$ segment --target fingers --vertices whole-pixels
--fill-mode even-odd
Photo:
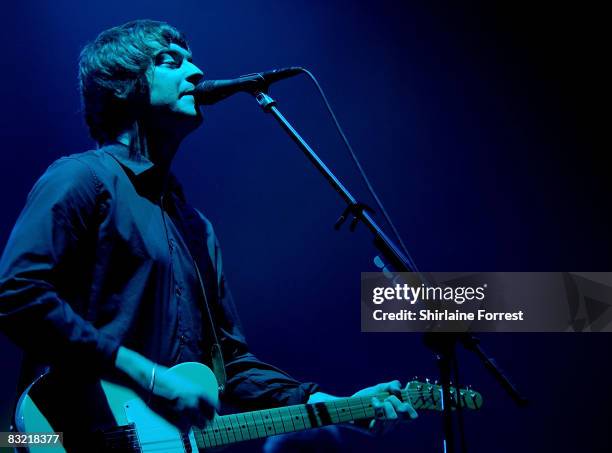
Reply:
[[[210,405],[205,406],[201,405],[199,410],[194,414],[193,424],[201,428],[205,427],[212,419],[215,413],[213,408],[212,411]]]
[[[382,402],[376,397],[372,397],[372,403],[375,413],[375,417],[370,424],[370,429],[376,434],[385,432],[394,426],[400,421],[404,421],[417,418],[418,415],[415,409],[408,403],[402,402],[394,395],[388,397]]]
[[[409,400],[402,402],[402,398],[407,399],[407,392],[402,390],[400,380],[394,380],[385,383],[381,383],[358,392],[353,396],[370,396],[374,413],[374,417],[369,424],[369,433],[376,435],[382,434],[392,428],[400,422],[417,418],[418,414],[411,404]],[[372,394],[386,393],[383,402]]]
[[[398,398],[394,395],[393,395],[385,399],[385,401],[390,403],[398,418],[403,420],[414,419],[418,417],[417,411],[413,408],[411,404],[407,402],[403,402]]]
[[[392,394],[384,400],[391,403],[393,409],[397,414],[399,418],[404,420],[417,418],[418,414],[409,401],[403,402],[400,399],[402,392],[401,384],[399,380],[395,380],[380,385],[384,387],[381,390]],[[407,383],[406,390],[408,387]]]
[[[388,382],[379,384],[374,387],[377,392],[387,392],[393,394],[399,395],[401,391],[401,385],[399,380],[395,380]]]
[[[216,408],[210,400],[205,395],[199,394],[201,395],[195,395],[193,400],[181,408],[178,409],[184,416],[187,422],[198,427],[203,427],[211,421],[216,413]]]
[[[382,407],[383,417],[387,420],[394,420],[398,418],[398,416],[393,406],[390,401],[390,399],[394,397],[387,397],[382,403]]]
[[[376,397],[372,398],[372,402],[375,412],[375,418],[370,423],[369,428],[371,433],[378,436],[384,434],[395,427],[399,420],[398,416],[392,404],[387,397],[382,403]]]
[[[191,395],[190,397],[176,398],[172,400],[168,400],[162,399],[158,400],[153,408],[181,430],[188,430],[191,426],[205,427],[214,417],[216,413],[216,407],[205,397],[201,395]]]
[[[190,427],[195,426],[202,428],[206,426],[214,418],[215,410],[208,402],[200,399],[199,404],[184,406],[180,409],[175,406],[174,410],[175,418],[178,422],[178,426],[183,430],[188,430]]]
[[[199,397],[199,411],[202,416],[203,420],[209,421],[213,418],[218,408],[210,401],[203,397]]]
[[[388,392],[394,395],[400,395],[401,391],[401,385],[399,380],[395,380],[388,383]]]
[[[371,421],[369,425],[369,430],[371,434],[378,435],[382,434],[384,417],[384,413],[383,404],[376,397],[372,397],[372,404],[374,409],[375,415]]]

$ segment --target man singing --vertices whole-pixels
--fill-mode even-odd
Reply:
[[[257,359],[248,349],[224,275],[220,249],[210,222],[187,202],[178,181],[169,169],[183,139],[202,124],[202,116],[192,92],[204,73],[194,64],[185,36],[166,23],[140,19],[105,31],[81,51],[79,75],[85,118],[97,149],[64,157],[53,163],[36,183],[11,234],[0,263],[0,329],[26,352],[21,381],[24,386],[47,368],[56,376],[56,391],[42,400],[56,431],[64,431],[64,442],[69,451],[85,450],[82,434],[104,424],[107,415],[100,402],[96,383],[101,377],[118,376],[149,397],[149,402],[180,427],[206,423],[214,414],[213,396],[187,380],[163,371],[176,364],[191,361],[209,364],[218,379],[224,403],[246,410],[330,400],[336,397],[318,391],[316,384],[298,382],[278,369]],[[412,407],[396,398],[401,384],[395,381],[359,391],[361,397],[384,391],[394,394],[383,401],[372,399],[377,416],[369,425],[376,431],[398,420],[417,417]],[[71,405],[61,404],[67,393],[71,394]]]

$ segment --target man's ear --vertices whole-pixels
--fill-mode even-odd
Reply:
[[[136,86],[136,81],[130,82],[123,83],[119,86],[115,87],[114,92],[114,96],[118,99],[122,100],[126,100],[131,97],[137,87]]]
[[[114,94],[116,98],[123,100],[131,99],[139,103],[144,101],[148,101],[149,97],[149,80],[153,75],[153,71],[149,69],[136,79],[131,81],[126,80],[114,89]]]

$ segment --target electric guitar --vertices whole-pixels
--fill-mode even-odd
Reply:
[[[177,453],[201,452],[213,448],[253,439],[259,439],[280,434],[300,431],[328,425],[373,418],[375,414],[371,402],[371,397],[351,397],[313,404],[305,404],[226,415],[217,415],[204,427],[193,427],[187,432],[182,432],[175,426],[149,407],[137,393],[129,388],[112,382],[98,380],[114,420],[114,426],[91,435],[91,447],[84,451],[158,452]],[[27,388],[19,400],[15,415],[15,427],[19,433],[51,433],[56,430],[34,401],[37,387],[45,386],[45,374]],[[401,393],[401,401],[408,401],[418,410],[442,410],[441,386],[427,382],[411,381]],[[218,389],[217,382],[213,373],[207,366],[192,361],[169,368],[166,372],[177,374],[207,389]],[[451,405],[476,410],[482,406],[482,395],[472,390],[451,388]],[[63,446],[39,446],[31,445],[18,450],[30,453],[55,453],[66,452]],[[382,393],[377,396],[381,401],[390,394]],[[64,433],[65,441],[68,433]]]

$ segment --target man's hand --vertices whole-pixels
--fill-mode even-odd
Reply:
[[[203,427],[213,418],[218,408],[215,404],[218,400],[215,395],[209,394],[207,390],[187,379],[179,375],[167,373],[168,368],[157,364],[155,374],[155,378],[150,401],[152,407],[163,414],[176,425],[183,429],[188,429],[193,426]]]
[[[382,435],[395,427],[399,422],[417,418],[418,414],[409,401],[403,402],[399,398],[401,391],[401,383],[397,380],[380,384],[360,390],[352,396],[363,397],[371,396],[373,405],[375,412],[375,418],[371,420],[367,426],[369,432],[376,435]],[[384,392],[391,394],[382,401],[374,396]]]
[[[149,395],[151,407],[177,426],[182,429],[187,429],[194,425],[201,427],[213,418],[216,410],[215,401],[217,401],[216,395],[209,394],[207,390],[176,374],[166,373],[168,368],[154,363],[136,352],[124,347],[120,347],[115,364],[118,369],[130,377],[141,389],[144,395]],[[155,373],[153,376],[153,368],[155,368]]]

